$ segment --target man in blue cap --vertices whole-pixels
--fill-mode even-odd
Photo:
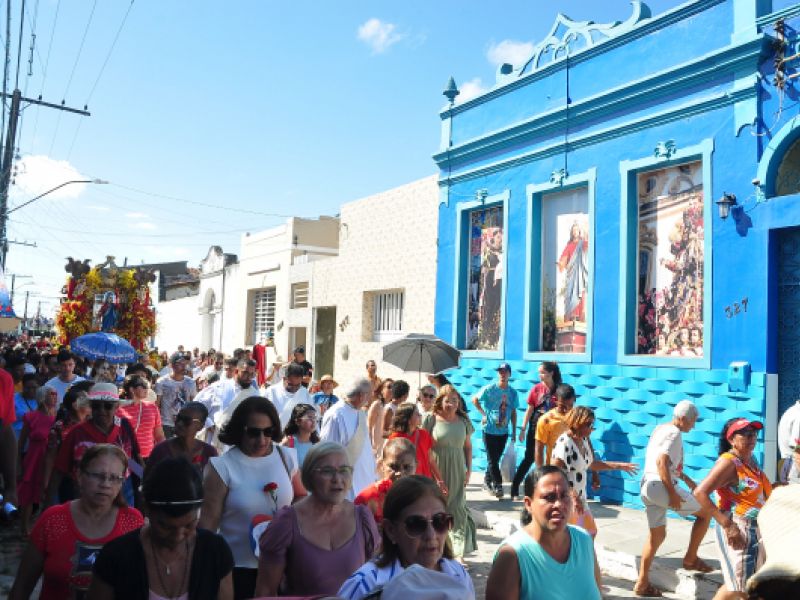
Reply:
[[[473,404],[483,417],[482,424],[484,428],[483,437],[488,462],[485,478],[485,488],[499,499],[503,498],[502,476],[500,470],[499,464],[509,436],[509,424],[511,424],[511,432],[512,439],[516,434],[518,399],[517,392],[508,384],[512,369],[508,363],[504,362],[497,367],[498,379],[496,383],[487,384],[472,399]]]

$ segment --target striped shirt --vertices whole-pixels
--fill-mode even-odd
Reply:
[[[154,434],[156,429],[161,427],[162,423],[159,409],[156,405],[145,401],[132,404],[120,407],[117,412],[120,416],[126,417],[130,422],[134,430],[139,445],[141,456],[145,458],[149,457],[155,444]]]
[[[346,600],[360,600],[386,584],[405,570],[400,563],[398,558],[391,564],[381,568],[372,560],[367,562],[347,579],[337,594]],[[442,558],[439,562],[441,572],[450,575],[471,594],[467,597],[474,598],[475,592],[472,580],[462,565],[451,559]]]

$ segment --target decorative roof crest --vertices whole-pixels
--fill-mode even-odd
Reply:
[[[598,45],[629,31],[642,21],[651,18],[650,8],[640,0],[630,0],[633,8],[630,18],[623,22],[618,21],[604,24],[597,24],[592,21],[575,21],[563,14],[559,13],[547,37],[534,47],[532,56],[520,67],[504,64],[498,68],[497,83],[506,82],[516,77],[522,77],[584,50]]]

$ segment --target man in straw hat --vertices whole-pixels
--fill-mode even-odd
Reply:
[[[349,386],[344,401],[334,404],[325,414],[322,421],[321,440],[337,442],[345,447],[350,464],[353,468],[352,486],[346,498],[352,501],[358,493],[376,480],[376,464],[369,441],[366,414],[361,408],[368,402],[372,392],[371,383],[365,379],[358,379]]]

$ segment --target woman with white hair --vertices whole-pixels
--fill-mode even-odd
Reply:
[[[652,433],[646,451],[644,473],[641,483],[641,496],[645,507],[649,530],[649,537],[644,546],[638,580],[632,589],[637,596],[656,597],[662,594],[649,582],[649,570],[658,549],[666,538],[666,513],[669,508],[681,516],[695,516],[688,547],[683,559],[683,569],[709,573],[713,569],[697,556],[697,552],[708,528],[711,514],[700,505],[691,493],[677,484],[682,480],[692,491],[696,486],[695,482],[683,472],[683,456],[682,433],[687,433],[693,429],[699,415],[696,407],[690,400],[681,400],[674,408],[672,422],[658,425]]]
[[[371,511],[365,506],[356,506],[345,497],[350,485],[353,472],[344,447],[335,442],[323,442],[310,449],[301,469],[301,478],[304,486],[311,494],[294,504],[279,510],[260,540],[260,556],[256,595],[263,596],[288,595],[293,596],[309,596],[319,594],[335,594],[347,577],[373,555],[378,546],[379,534]],[[314,567],[314,577],[308,577],[309,565]]]
[[[337,402],[324,414],[320,438],[324,441],[336,442],[343,445],[353,470],[352,484],[347,493],[347,499],[352,501],[358,493],[376,480],[376,464],[369,439],[366,414],[360,409],[367,403],[372,392],[372,386],[368,380],[361,378],[352,383],[347,390],[346,396],[343,402]]]

